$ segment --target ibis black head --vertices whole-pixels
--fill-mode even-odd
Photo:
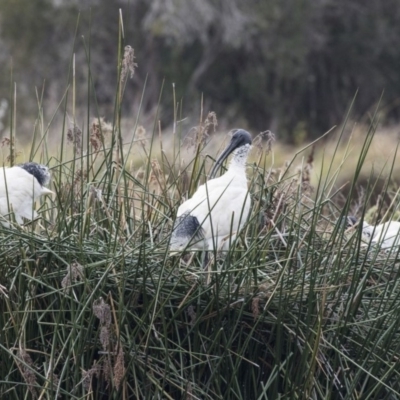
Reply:
[[[354,226],[357,222],[358,221],[356,217],[352,216],[348,216],[347,219],[347,223],[348,227]]]
[[[239,148],[245,146],[251,146],[252,140],[250,133],[242,129],[235,129],[230,141],[228,145],[219,157],[216,162],[210,174],[210,178],[213,178],[218,169],[226,158],[233,152]]]
[[[26,162],[28,163],[19,164],[18,166],[22,168],[29,173],[35,177],[41,186],[47,185],[49,183],[50,179],[50,173],[48,167],[44,165],[35,163],[36,162]]]
[[[357,223],[358,221],[356,217],[352,216],[343,216],[340,223],[344,226],[344,229],[349,229],[347,228],[354,227]]]
[[[232,147],[231,152],[240,147],[243,146],[252,144],[252,139],[250,133],[242,129],[236,129],[233,134],[231,138],[230,145],[229,143],[228,148]]]

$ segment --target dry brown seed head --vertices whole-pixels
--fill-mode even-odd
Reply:
[[[163,172],[159,163],[157,159],[153,159],[151,162],[152,171],[156,177],[161,177],[163,176]]]
[[[103,361],[103,375],[105,380],[107,384],[109,384],[111,380],[111,374],[109,362],[107,358],[104,358]]]
[[[142,126],[138,126],[138,127],[135,134],[135,141],[142,145],[143,147],[147,144],[146,129]]]
[[[210,111],[212,112],[209,112],[204,122],[204,130],[203,135],[207,135],[205,136],[207,137],[211,134],[216,132],[216,129],[218,125],[218,122],[216,114],[214,111]]]
[[[143,167],[140,167],[137,173],[136,174],[135,178],[139,180],[142,180],[145,176],[145,169],[144,171]]]
[[[217,117],[215,112],[211,111],[207,115],[204,121],[199,126],[193,127],[189,130],[189,132],[185,138],[186,148],[189,149],[193,147],[195,148],[198,146],[204,146],[207,144],[207,140],[211,134],[216,132],[216,128],[218,125]]]
[[[108,351],[110,342],[110,335],[109,326],[103,325],[101,328],[99,338],[102,345],[102,347],[104,351]]]
[[[75,173],[74,183],[73,181],[74,186],[76,186],[80,181],[84,181],[86,179],[87,175],[87,171],[85,170],[78,169]]]
[[[122,62],[121,81],[123,84],[126,80],[128,76],[128,71],[131,79],[133,77],[137,64],[134,62],[135,58],[134,54],[134,50],[131,46],[127,45],[124,49],[124,56]]]
[[[112,131],[112,124],[108,123],[102,118],[93,118],[89,138],[90,143],[93,148],[95,152],[98,152],[105,140],[105,137],[109,136]]]
[[[72,285],[71,284],[83,279],[83,266],[79,264],[79,263],[75,261],[67,268],[67,273],[63,279],[61,283],[62,287],[66,288]]]
[[[93,363],[92,367],[87,371],[83,370],[82,375],[82,384],[84,388],[86,391],[90,390],[93,376],[95,376],[99,379],[101,370],[100,364],[96,363],[96,359]]]
[[[92,121],[91,134],[97,138],[101,140],[102,138],[111,134],[113,129],[112,125],[110,123],[106,122],[104,118],[100,117],[101,118],[94,118]]]
[[[90,192],[95,199],[99,201],[102,201],[102,190],[98,188],[94,187],[96,186],[91,185],[89,191],[90,189]]]
[[[6,157],[6,161],[10,163],[12,166],[15,162],[16,158],[17,158],[23,153],[19,151],[15,152],[13,152],[12,156],[11,154]]]
[[[272,150],[273,143],[275,142],[275,134],[270,131],[271,130],[267,130],[263,132],[261,132],[254,138],[253,142],[253,146],[258,149],[259,153],[260,153],[265,150],[265,153],[268,155]]]
[[[12,142],[13,144],[13,138],[11,141],[10,138],[6,137],[2,139],[1,143],[1,147],[10,146],[11,144]]]
[[[124,353],[121,345],[120,343],[117,356],[114,367],[114,380],[117,390],[119,389],[120,385],[125,374],[124,357]]]
[[[24,362],[17,361],[18,366],[28,387],[28,388],[31,393],[33,398],[37,398],[37,391],[35,386],[37,385],[36,377],[33,371],[34,365],[32,360],[30,356],[26,351],[26,350],[21,348],[16,355]]]
[[[76,154],[80,154],[81,150],[82,138],[82,132],[80,128],[74,123],[70,121],[69,127],[67,131],[67,143],[73,144]]]
[[[101,324],[104,325],[108,327],[111,325],[111,309],[109,305],[104,302],[103,298],[99,298],[101,299],[96,300],[93,305],[93,311],[96,317],[99,319]]]

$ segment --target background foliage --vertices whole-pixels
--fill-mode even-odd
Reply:
[[[78,63],[86,59],[85,46],[91,48],[90,56],[100,113],[106,117],[113,111],[118,9],[124,10],[126,40],[135,50],[139,66],[132,85],[126,93],[125,111],[130,111],[139,101],[144,80],[148,78],[143,110],[150,113],[155,109],[163,79],[167,88],[175,81],[178,100],[183,97],[184,115],[189,116],[193,127],[202,92],[205,98],[205,110],[213,110],[231,122],[260,131],[267,127],[278,133],[281,139],[296,140],[306,137],[315,137],[339,122],[355,92],[359,89],[360,94],[353,108],[356,115],[366,115],[385,91],[382,110],[388,115],[387,122],[396,122],[399,117],[398,96],[400,85],[398,44],[400,40],[400,3],[395,0],[380,1],[342,0],[269,0],[262,1],[216,0],[168,0],[118,0],[52,1],[0,0],[1,33],[0,42],[0,97],[9,99],[10,81],[10,59],[14,60],[12,81],[17,82],[20,109],[28,117],[36,112],[35,86],[41,88],[45,80],[44,104],[58,104],[63,96],[78,12],[81,11],[75,50]],[[161,100],[163,121],[167,124],[173,120],[169,89]],[[84,86],[77,92],[78,108],[88,99]],[[81,70],[77,72],[77,83],[84,83],[89,71]]]

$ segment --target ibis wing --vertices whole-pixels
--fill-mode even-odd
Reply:
[[[379,225],[375,228],[374,235],[372,241],[377,243],[378,242],[382,244],[382,248],[389,248],[394,245],[398,245],[400,241],[400,222],[394,221],[390,221],[392,222],[387,222],[381,225]]]
[[[232,234],[239,231],[245,222],[249,214],[251,203],[246,180],[226,173],[222,177],[213,179],[202,185],[198,189],[191,198],[184,202],[178,209],[177,218],[171,240],[171,248],[174,248],[173,244],[178,242],[177,237],[184,238],[184,232],[190,232],[186,237],[185,246],[190,242],[192,248],[196,248],[200,249],[209,246],[216,238],[215,242],[218,247],[218,240],[224,238],[228,237]],[[201,236],[193,236],[195,231],[200,232],[194,229],[195,225],[201,226]],[[179,233],[178,223],[183,227]],[[192,244],[197,241],[197,246]]]
[[[227,187],[225,191],[221,190],[215,190],[209,194],[208,200],[206,199],[193,209],[191,215],[196,216],[204,230],[204,236],[207,239],[217,236],[229,236],[231,233],[239,231],[246,221],[249,214],[251,203],[247,189],[233,187]]]
[[[197,218],[188,212],[186,212],[176,218],[171,238],[170,246],[171,250],[182,250],[188,246],[195,248],[202,248],[204,235],[204,232]]]
[[[26,202],[22,203],[19,209],[18,210],[18,214],[22,217],[29,219],[29,220],[36,219],[38,216],[37,212],[33,209],[33,201],[30,197],[30,199],[27,199]]]
[[[180,205],[178,209],[178,216],[197,207],[208,199],[207,197],[214,199],[213,204],[223,198],[225,203],[229,203],[229,196],[231,196],[234,191],[238,191],[241,193],[247,193],[248,192],[246,179],[240,179],[240,177],[227,173],[220,177],[212,179],[199,187],[192,197]],[[230,201],[235,202],[236,198],[231,198]]]

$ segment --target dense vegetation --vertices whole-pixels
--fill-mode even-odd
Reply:
[[[164,78],[166,90],[161,100],[163,121],[167,124],[172,122],[171,84],[175,81],[177,100],[183,99],[183,116],[190,116],[190,127],[196,123],[201,93],[205,94],[205,110],[213,110],[225,120],[238,124],[238,116],[243,120],[242,126],[261,131],[269,128],[284,138],[299,142],[306,137],[317,137],[337,123],[344,114],[356,90],[361,91],[353,108],[356,117],[368,115],[385,90],[382,109],[390,118],[386,122],[399,120],[398,94],[400,90],[400,55],[397,49],[400,41],[400,2],[393,0],[380,1],[342,0],[266,0],[262,1],[214,0],[167,0],[90,0],[85,1],[63,0],[38,0],[31,2],[20,0],[0,0],[1,31],[0,44],[0,92],[2,98],[8,98],[10,83],[10,61],[12,57],[13,81],[17,81],[18,107],[22,114],[31,118],[36,111],[35,86],[41,90],[45,80],[44,99],[45,109],[50,114],[64,96],[70,54],[73,47],[78,62],[83,63],[89,55],[101,115],[112,118],[117,50],[115,44],[118,34],[118,8],[123,11],[126,42],[135,48],[139,68],[126,93],[125,111],[130,111],[139,103],[144,81],[148,74],[143,112],[154,112]],[[90,71],[77,68],[77,106],[86,105],[87,93],[85,84]],[[81,11],[75,43],[73,39],[78,11]]]
[[[273,165],[272,137],[254,137],[254,148],[248,171],[253,207],[247,225],[228,254],[215,253],[206,271],[201,268],[201,254],[169,255],[168,242],[177,206],[205,180],[211,162],[203,147],[210,141],[218,148],[216,114],[201,114],[199,125],[184,140],[179,106],[173,102],[174,136],[165,138],[156,114],[151,133],[140,126],[142,102],[130,119],[131,137],[120,122],[129,80],[135,69],[132,48],[126,47],[120,22],[113,119],[110,124],[98,115],[96,86],[87,81],[86,124],[81,129],[75,121],[76,97],[78,76],[71,74],[58,112],[64,115],[64,130],[56,149],[49,145],[48,121],[44,118],[42,98],[38,97],[38,115],[29,151],[19,147],[14,128],[8,141],[3,143],[4,162],[13,163],[25,154],[52,167],[54,197],[38,204],[41,219],[22,227],[0,227],[0,397],[7,399],[139,399],[148,398],[183,399],[400,399],[398,358],[400,343],[400,321],[399,248],[383,251],[363,241],[360,229],[349,232],[338,221],[351,210],[365,215],[376,181],[371,175],[360,202],[351,203],[378,122],[376,114],[372,114],[370,127],[363,132],[363,141],[353,158],[358,158],[349,186],[349,195],[337,206],[337,177],[349,153],[337,154],[340,143],[345,140],[345,127],[339,133],[332,157],[315,171],[313,146],[308,145],[284,166]],[[391,199],[389,207],[378,201],[373,214],[386,221],[398,214],[398,191],[392,192],[390,174],[385,179],[380,195]],[[312,174],[321,177],[315,185],[310,182]],[[70,72],[75,69],[70,53]],[[339,168],[334,167],[334,159],[339,157]],[[18,120],[18,108],[11,113]]]
[[[309,158],[303,164],[298,158],[279,169],[265,168],[271,154],[255,145],[253,157],[257,160],[249,169],[253,208],[247,227],[228,254],[216,254],[206,270],[201,269],[201,255],[170,256],[167,249],[173,218],[182,197],[190,196],[204,178],[207,164],[202,152],[206,123],[197,128],[192,159],[187,166],[182,165],[179,146],[173,159],[163,157],[160,164],[153,159],[155,134],[146,138],[140,128],[133,146],[139,146],[146,156],[144,165],[132,167],[119,146],[118,121],[111,132],[106,124],[93,123],[90,138],[83,152],[76,147],[73,159],[67,159],[61,143],[60,158],[48,157],[45,140],[32,146],[53,168],[53,187],[57,196],[41,205],[41,220],[23,227],[0,229],[0,397],[10,399],[53,399],[57,397],[73,399],[132,399],[155,398],[182,399],[308,399],[334,398],[397,399],[400,395],[398,356],[400,341],[400,298],[398,248],[382,251],[363,242],[359,232],[344,232],[344,225],[336,223],[351,205],[348,200],[341,212],[333,202],[336,170],[330,169],[327,180],[312,188],[309,176],[314,173],[311,149],[304,149]],[[355,171],[352,191],[373,134],[372,126]],[[65,135],[70,141],[80,134],[76,131]],[[390,219],[396,208],[385,216]]]

